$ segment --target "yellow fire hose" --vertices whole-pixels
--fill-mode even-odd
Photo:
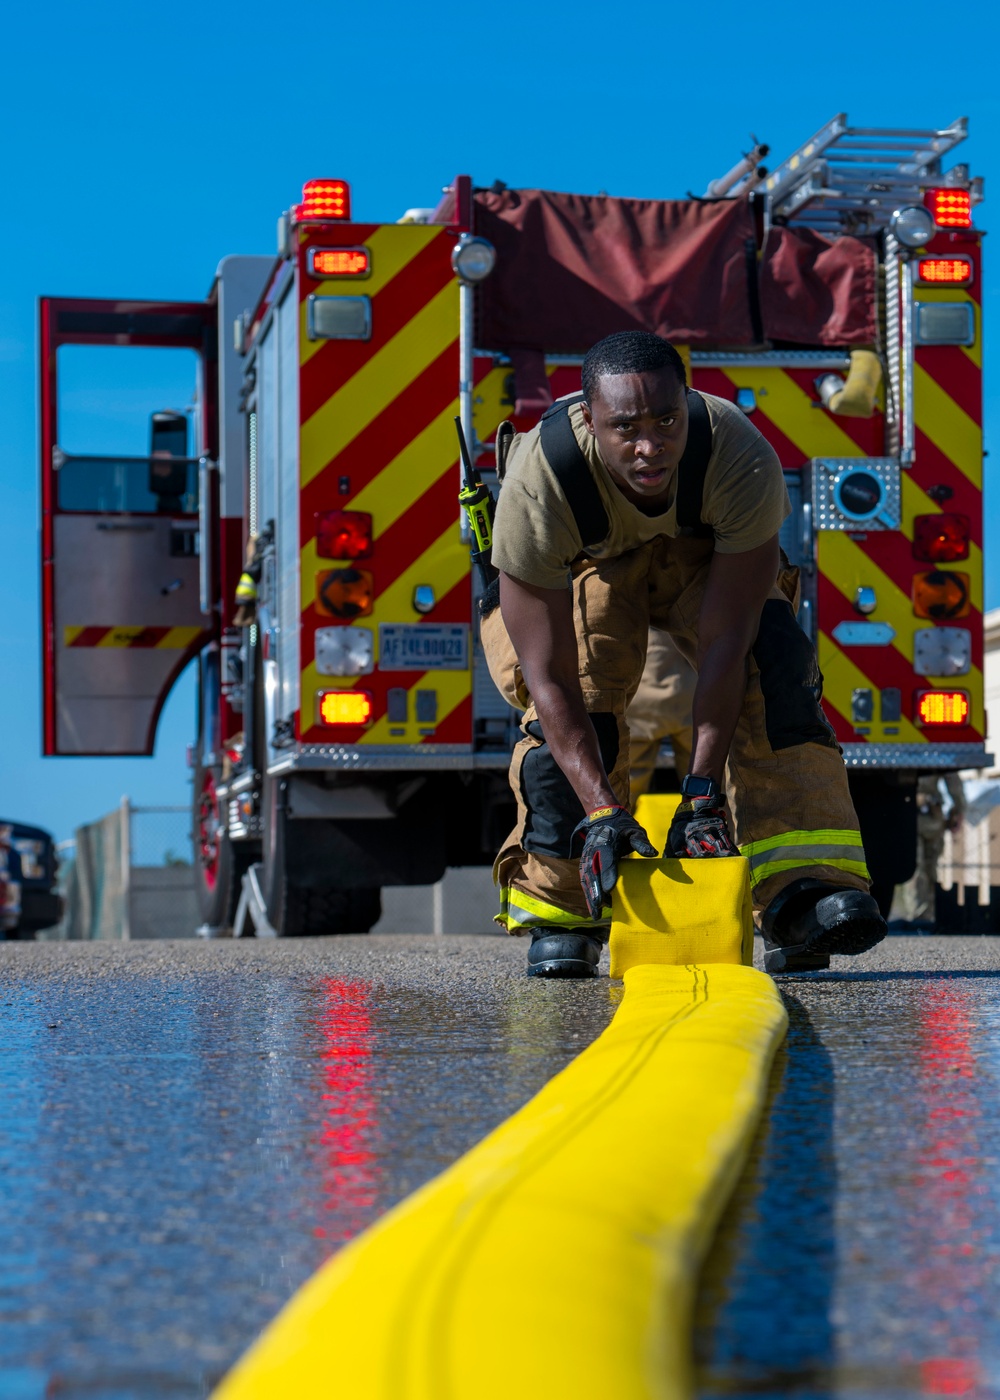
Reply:
[[[613,972],[624,973],[625,997],[609,1028],[530,1102],[460,1160],[344,1248],[301,1289],[216,1392],[216,1400],[589,1400],[682,1400],[690,1395],[690,1312],[699,1263],[742,1166],[764,1102],[771,1063],[787,1022],[774,982],[745,963],[749,941],[749,883],[745,860],[711,861],[626,861],[615,901],[611,954]],[[695,951],[701,962],[670,963]]]

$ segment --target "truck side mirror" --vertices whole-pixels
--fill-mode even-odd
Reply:
[[[172,412],[157,412],[152,414],[151,420],[148,487],[151,494],[161,498],[169,497],[178,502],[187,490],[188,473],[187,450],[188,427],[185,415]],[[168,509],[177,507],[172,503]]]

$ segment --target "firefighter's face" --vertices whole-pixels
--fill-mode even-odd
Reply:
[[[583,408],[586,426],[595,438],[603,460],[619,489],[633,502],[645,507],[663,500],[665,507],[672,494],[674,476],[687,442],[688,422],[685,388],[670,368],[636,374],[601,376],[591,403]]]

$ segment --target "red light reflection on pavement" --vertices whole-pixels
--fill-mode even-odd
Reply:
[[[973,1026],[967,994],[945,988],[930,993],[920,1015],[921,1057],[919,1071],[920,1097],[926,1112],[913,1187],[915,1191],[917,1232],[925,1246],[924,1260],[914,1281],[928,1317],[927,1344],[947,1352],[920,1361],[922,1393],[933,1396],[976,1396],[980,1374],[981,1318],[976,1316],[990,1270],[979,1245],[990,1229],[982,1213],[991,1209],[976,1126],[982,1112],[975,1094],[976,1060],[972,1047]]]
[[[922,1389],[925,1394],[933,1396],[975,1396],[979,1372],[976,1363],[956,1358],[930,1358],[921,1363],[920,1369]]]
[[[368,1006],[368,989],[363,984],[330,979],[323,983],[324,1003],[320,1024],[323,1041],[322,1055],[323,1115],[320,1139],[323,1163],[323,1209],[331,1215],[313,1231],[317,1237],[339,1243],[353,1237],[370,1222],[377,1197],[380,1175],[376,1148],[378,1127],[371,1061],[374,1038]]]

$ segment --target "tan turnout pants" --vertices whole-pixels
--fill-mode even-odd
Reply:
[[[659,628],[650,627],[645,664],[635,696],[629,706],[626,717],[630,742],[630,795],[633,803],[650,789],[662,741],[669,738],[673,750],[676,771],[680,779],[688,772],[692,749],[692,723],[691,708],[697,676],[669,634]]]
[[[821,681],[814,650],[796,622],[790,604],[795,582],[789,571],[776,584],[763,610],[760,630],[750,658],[745,699],[729,756],[727,786],[736,842],[750,861],[755,909],[764,909],[788,884],[815,877],[840,887],[869,888],[864,853],[841,754],[819,705]],[[623,805],[629,804],[629,737],[625,716],[642,674],[650,623],[671,633],[682,653],[694,664],[702,596],[713,546],[711,541],[659,539],[611,560],[580,560],[573,568],[574,611],[581,689],[598,738],[611,786]],[[491,675],[508,702],[524,712],[521,740],[514,750],[509,777],[518,805],[518,819],[493,868],[502,901],[497,921],[513,935],[551,926],[608,926],[611,912],[597,925],[590,920],[582,892],[572,831],[584,814],[579,802],[551,755],[498,608],[483,619],[481,635]]]

